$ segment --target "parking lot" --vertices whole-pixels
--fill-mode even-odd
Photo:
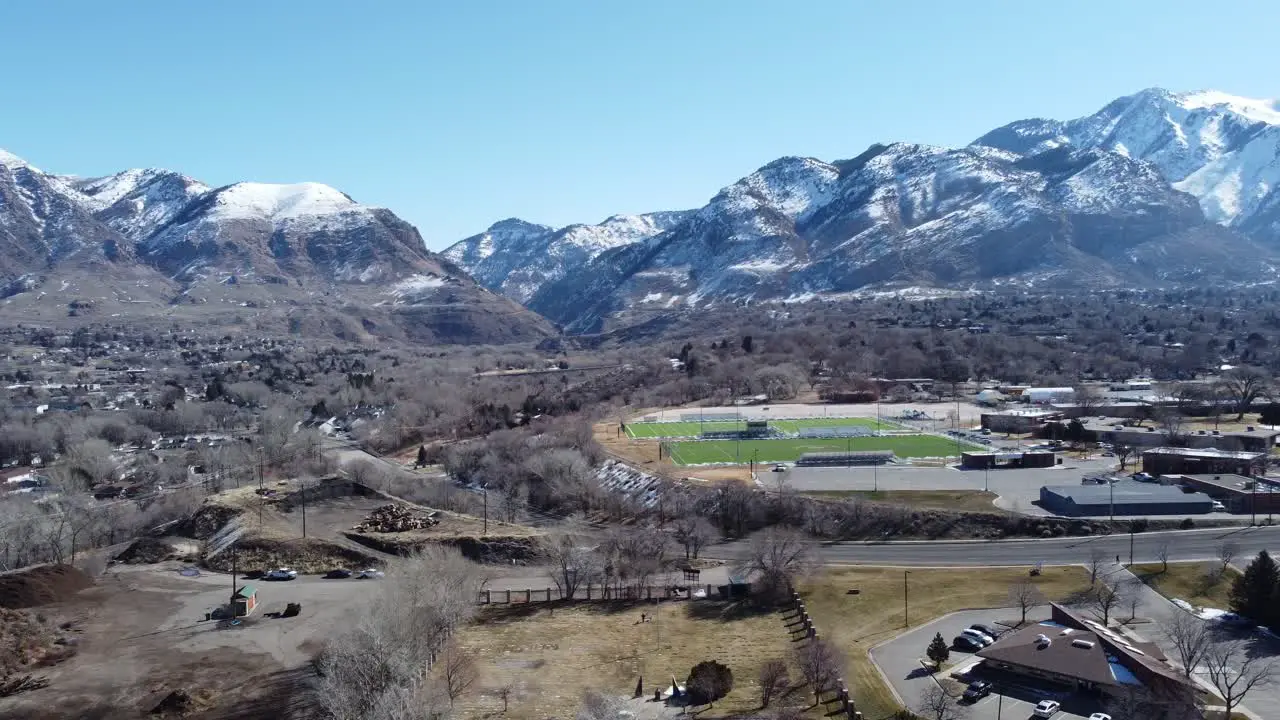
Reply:
[[[968,653],[952,648],[948,669],[934,677],[923,668],[921,660],[933,635],[940,632],[948,642],[966,628],[975,623],[1008,628],[1020,620],[1020,612],[1014,608],[958,612],[917,628],[871,650],[871,656],[905,705],[918,709],[922,694],[932,684],[949,677],[950,673],[979,659]],[[998,720],[1030,718],[1036,703],[1045,698],[1062,702],[1063,710],[1054,716],[1054,720],[1087,720],[1089,714],[1103,710],[1096,700],[1074,694],[1067,689],[1044,686],[1033,686],[1030,682],[1004,674],[987,672],[979,668],[972,677],[994,681],[996,689],[988,696],[971,705],[966,703],[968,720]],[[1028,622],[1048,618],[1048,607],[1033,609],[1028,615]]]
[[[797,492],[816,491],[988,490],[1000,496],[995,503],[999,508],[1028,515],[1051,515],[1037,505],[1042,485],[1079,485],[1083,475],[1107,471],[1113,463],[1109,460],[1087,460],[1041,469],[1008,468],[988,471],[947,468],[919,468],[895,466],[867,467],[795,467],[788,470],[786,482]]]

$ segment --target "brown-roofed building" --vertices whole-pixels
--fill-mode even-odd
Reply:
[[[1051,620],[1029,625],[1006,635],[992,645],[977,652],[993,668],[1069,686],[1077,689],[1119,696],[1124,690],[1141,688],[1164,698],[1192,698],[1195,686],[1172,667],[1162,652],[1153,644],[1135,642],[1093,621],[1080,617],[1064,607],[1053,603]]]

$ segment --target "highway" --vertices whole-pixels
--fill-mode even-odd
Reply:
[[[821,543],[816,548],[816,560],[822,564],[852,564],[914,567],[965,567],[1086,564],[1096,549],[1113,561],[1118,554],[1123,562],[1129,562],[1130,534],[1102,536],[986,541],[906,541]],[[1159,562],[1160,548],[1167,543],[1169,561],[1198,561],[1219,559],[1219,548],[1229,541],[1237,546],[1235,563],[1245,564],[1263,548],[1273,552],[1280,548],[1280,526],[1265,527],[1238,527],[1177,531],[1138,533],[1133,535],[1133,562]],[[702,553],[706,557],[732,561],[746,557],[750,540],[742,540],[710,547]]]

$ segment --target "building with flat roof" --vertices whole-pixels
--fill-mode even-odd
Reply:
[[[1239,514],[1269,514],[1280,512],[1280,486],[1273,482],[1234,474],[1216,474],[1214,475],[1188,475],[1172,476],[1167,479],[1204,493],[1223,504],[1229,512]]]
[[[1190,706],[1196,691],[1194,684],[1175,669],[1156,645],[1130,639],[1094,621],[1079,616],[1060,605],[1052,603],[1050,620],[1031,624],[1005,635],[993,644],[974,653],[989,667],[1039,680],[1047,680],[1080,690],[1118,697],[1130,690],[1141,689],[1156,697]]]
[[[1212,511],[1212,498],[1201,492],[1187,493],[1175,486],[1122,481],[1117,483],[1078,485],[1044,486],[1040,492],[1040,503],[1043,508],[1056,514],[1070,517],[1118,515],[1184,515],[1208,513]]]
[[[984,452],[962,452],[961,467],[965,469],[1031,468],[1044,468],[1053,467],[1057,461],[1055,453],[1048,451],[1023,451],[1003,452],[988,451]]]
[[[1019,434],[1034,433],[1047,421],[1062,418],[1062,413],[1056,410],[1036,409],[1021,409],[981,414],[981,427],[993,432]]]
[[[1142,470],[1150,475],[1229,474],[1250,475],[1261,474],[1265,469],[1266,453],[1199,448],[1160,447],[1144,451],[1142,455]]]

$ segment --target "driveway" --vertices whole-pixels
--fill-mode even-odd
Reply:
[[[869,652],[872,659],[905,705],[918,709],[923,692],[937,680],[921,668],[920,660],[934,634],[940,632],[948,642],[961,631],[975,623],[1007,627],[1020,619],[1020,611],[1011,607],[954,613],[909,631],[892,640],[875,647]],[[1015,680],[1011,682],[994,676],[977,675],[997,681],[997,691],[967,708],[966,720],[1000,720],[1029,718],[1036,703],[1041,699],[1058,699],[1067,709],[1055,716],[1055,720],[1087,720],[1088,715],[1099,710],[1095,700],[1067,696],[1071,693],[1054,693],[1046,689]],[[938,675],[938,679],[947,678],[951,672],[979,660],[970,654],[953,648],[948,663],[951,667]],[[1048,606],[1033,608],[1028,614],[1028,621],[1048,619]]]

